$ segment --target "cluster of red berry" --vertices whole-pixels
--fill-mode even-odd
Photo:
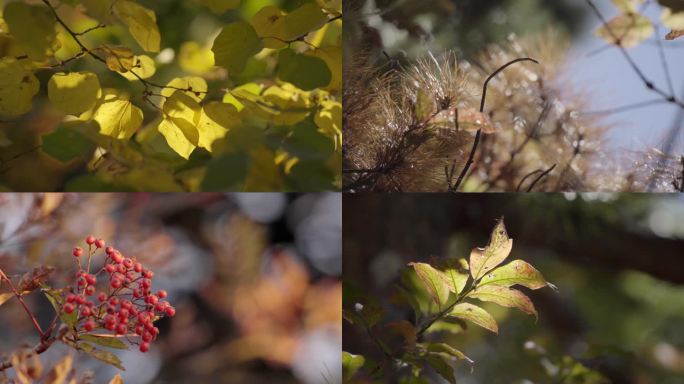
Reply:
[[[84,269],[81,261],[84,251],[81,247],[74,248],[73,254],[78,260],[78,271],[76,275],[76,287],[69,287],[62,310],[69,314],[78,312],[77,328],[89,332],[99,328],[111,331],[116,335],[124,336],[134,344],[139,344],[140,352],[148,352],[150,343],[156,339],[159,331],[154,325],[154,321],[163,316],[175,316],[175,309],[165,300],[167,293],[163,289],[153,294],[151,289],[154,273],[131,258],[125,257],[117,250],[110,246],[105,248],[106,258],[103,267],[95,273],[90,273],[91,258],[100,249],[105,247],[105,241],[89,235],[86,240],[88,247],[87,264]],[[107,286],[101,291],[97,291],[98,278],[101,283],[106,282]],[[133,338],[140,337],[140,342]]]

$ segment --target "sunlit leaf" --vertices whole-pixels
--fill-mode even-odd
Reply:
[[[192,76],[177,78],[173,79],[166,84],[165,88],[161,90],[161,95],[167,98],[171,97],[175,92],[182,92],[197,102],[201,102],[205,98],[208,87],[206,80],[200,77]]]
[[[483,276],[480,282],[479,286],[483,286],[489,284],[504,286],[509,287],[515,285],[521,285],[533,289],[538,289],[547,286],[547,284],[540,272],[528,263],[522,260],[515,260],[490,272]]]
[[[530,299],[520,291],[506,287],[493,285],[487,285],[485,286],[475,288],[467,297],[474,298],[484,301],[495,303],[505,307],[517,308],[526,313],[537,316],[536,310]]]
[[[131,81],[139,81],[141,77],[143,79],[147,79],[153,76],[156,72],[156,67],[155,63],[153,59],[146,55],[134,56],[133,65],[131,69],[125,72],[119,72],[120,75]]]
[[[106,94],[102,103],[96,111],[93,118],[99,125],[99,130],[101,134],[112,137],[116,139],[130,139],[142,124],[143,118],[143,111],[126,99],[121,99],[115,95]]]
[[[683,2],[680,5],[680,10],[676,11],[672,8],[665,8],[661,15],[661,20],[664,25],[672,29],[677,30],[684,30],[684,9],[681,9]]]
[[[123,379],[122,379],[120,374],[116,374],[109,382],[108,384],[124,384],[124,383]]]
[[[80,114],[93,108],[100,97],[102,93],[97,75],[91,72],[78,72],[66,73],[61,72],[53,74],[48,84],[48,97],[51,103],[58,109],[65,114],[78,116]]]
[[[214,53],[208,48],[202,47],[197,43],[193,41],[182,43],[179,51],[178,58],[179,64],[184,71],[194,74],[201,75],[211,70],[214,66]]]
[[[423,283],[425,287],[438,307],[441,308],[443,304],[447,301],[449,294],[449,285],[446,283],[444,275],[440,271],[425,263],[409,263],[408,265],[414,268],[416,273]]]
[[[136,64],[136,57],[132,50],[127,47],[109,45],[105,45],[100,48],[105,52],[105,59],[107,67],[111,70],[116,72],[123,73],[133,69]]]
[[[488,245],[483,249],[476,248],[472,250],[469,262],[471,276],[476,280],[478,279],[497,266],[507,258],[512,248],[513,240],[508,237],[503,219],[500,219],[491,234]]]
[[[225,137],[230,128],[239,124],[241,120],[238,111],[233,105],[219,102],[211,102],[204,106],[198,123],[199,139],[198,146],[206,149],[211,153],[213,143],[217,140]]]
[[[343,383],[351,379],[359,370],[365,363],[365,358],[361,355],[354,355],[344,351],[342,353]]]
[[[443,353],[458,360],[465,360],[469,362],[473,361],[469,358],[462,352],[452,347],[448,344],[444,343],[436,343],[430,342],[428,343],[423,343],[419,344],[420,347],[425,348],[428,352],[439,353]]]
[[[478,325],[495,333],[498,333],[498,326],[496,320],[487,312],[482,308],[469,303],[460,303],[455,306],[448,315],[470,321]]]
[[[187,160],[199,143],[200,136],[198,126],[201,115],[201,108],[197,101],[183,92],[175,92],[166,101],[163,108],[165,115],[158,127],[159,131],[166,139],[170,147]]]
[[[138,44],[147,52],[159,52],[161,39],[159,30],[156,21],[156,16],[153,10],[148,9],[133,1],[127,0],[117,0],[113,5],[113,10],[116,16],[127,26],[129,31]]]

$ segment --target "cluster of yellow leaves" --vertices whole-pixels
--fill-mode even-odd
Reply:
[[[19,116],[32,110],[32,98],[39,92],[40,84],[34,70],[61,68],[49,77],[47,95],[52,107],[66,116],[64,125],[53,133],[46,152],[62,162],[84,157],[97,148],[90,164],[93,170],[102,169],[103,161],[114,162],[108,165],[108,182],[116,180],[116,174],[142,172],[136,179],[157,171],[135,169],[146,156],[155,156],[155,169],[164,168],[163,161],[188,159],[199,149],[205,150],[217,159],[228,154],[246,153],[246,170],[237,169],[236,181],[246,174],[247,180],[229,187],[243,189],[288,189],[284,180],[290,176],[301,179],[331,179],[327,182],[313,182],[314,189],[333,187],[339,184],[342,139],[340,94],[342,65],[341,38],[341,0],[308,1],[288,12],[270,5],[255,11],[249,21],[239,20],[224,26],[212,42],[187,41],[181,45],[177,58],[179,67],[192,76],[174,78],[158,87],[152,79],[163,61],[148,54],[161,52],[162,40],[155,12],[132,0],[64,0],[76,12],[82,11],[102,24],[121,24],[146,55],[125,46],[106,44],[85,48],[54,18],[61,10],[38,3],[13,2],[4,7],[0,25],[0,116]],[[96,54],[107,69],[133,82],[143,82],[144,94],[138,98],[108,87],[109,81],[90,71],[70,71],[62,69],[61,61],[70,61]],[[187,172],[181,177],[184,188],[228,188],[229,181],[201,182],[202,178],[212,178],[211,166]],[[237,9],[250,0],[195,0],[218,15]],[[206,80],[226,79],[226,74],[232,79],[239,78],[236,87],[210,90]],[[167,166],[167,183],[159,181],[159,190],[176,190],[180,187]],[[150,120],[145,118],[145,107],[151,107],[158,116]],[[56,148],[67,143],[73,144],[68,149]],[[260,181],[249,180],[260,173]]]

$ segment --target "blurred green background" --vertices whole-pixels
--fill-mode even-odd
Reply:
[[[681,383],[684,376],[684,336],[681,331],[684,315],[684,198],[674,195],[591,194],[465,194],[455,195],[416,194],[412,195],[345,195],[343,199],[343,240],[344,308],[353,308],[354,303],[361,300],[379,300],[385,311],[385,321],[412,320],[411,306],[396,305],[398,271],[410,261],[427,261],[433,257],[467,257],[472,247],[485,245],[496,220],[503,216],[514,245],[509,260],[520,258],[534,265],[558,290],[524,291],[530,295],[539,313],[539,321],[518,311],[486,306],[500,324],[498,336],[479,327],[469,327],[465,333],[448,337],[446,341],[476,361],[472,369],[466,362],[457,366],[457,382],[466,384],[485,383]],[[343,349],[351,353],[380,358],[367,336],[345,322],[343,329]]]

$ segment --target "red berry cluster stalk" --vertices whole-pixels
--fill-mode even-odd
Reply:
[[[77,312],[78,316],[76,326],[78,332],[87,333],[97,329],[109,331],[117,336],[125,337],[130,343],[138,345],[141,352],[147,352],[151,342],[157,338],[159,331],[153,322],[163,316],[175,316],[175,309],[165,300],[167,293],[163,290],[152,293],[152,281],[155,273],[145,268],[133,258],[126,257],[110,245],[105,248],[105,241],[89,235],[86,239],[88,250],[86,266],[81,262],[84,251],[81,247],[75,247],[72,253],[78,263],[75,286],[67,287],[63,309],[66,314]],[[103,267],[95,273],[91,273],[91,258],[104,247],[105,261]]]

